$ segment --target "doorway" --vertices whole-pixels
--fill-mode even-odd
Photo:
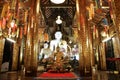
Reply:
[[[13,49],[13,43],[7,40],[5,40],[5,42],[3,54],[3,58],[2,63],[1,72],[11,71],[12,69],[12,63]]]
[[[108,70],[116,70],[116,67],[115,62],[116,61],[112,60],[114,57],[114,52],[112,39],[111,39],[105,43],[105,49],[106,55],[106,61],[107,69]],[[110,60],[107,60],[107,59],[111,59]]]

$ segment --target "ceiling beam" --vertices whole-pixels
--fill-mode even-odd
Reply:
[[[52,4],[47,5],[49,4],[45,5],[45,4],[41,6],[43,7],[50,7],[51,9],[51,7],[55,8],[59,7],[60,8],[65,8],[76,7],[76,5],[71,4],[69,4],[65,5],[67,4],[59,5],[50,5]]]
[[[45,8],[73,8],[73,6],[48,6]]]

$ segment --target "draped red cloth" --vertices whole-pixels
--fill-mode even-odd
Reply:
[[[107,58],[108,61],[119,61],[120,59],[120,58]]]
[[[39,78],[46,79],[62,79],[60,78],[67,79],[77,79],[78,77],[75,73],[71,72],[61,73],[55,73],[45,72],[41,74],[37,77]]]

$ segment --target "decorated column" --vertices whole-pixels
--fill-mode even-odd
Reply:
[[[35,0],[35,1],[32,0],[30,9],[28,13],[31,13],[27,16],[29,17],[27,31],[26,41],[25,50],[24,60],[25,64],[24,62],[25,70],[25,75],[28,76],[36,76],[37,74],[37,61],[38,47],[38,26],[39,26],[37,22],[38,22],[38,19],[37,19],[39,16],[38,17],[39,13],[36,13],[40,11],[36,11],[37,6],[39,6],[39,0]],[[37,4],[34,4],[35,3]]]
[[[114,26],[115,24],[115,30],[117,34],[115,36],[113,40],[112,38],[113,42],[114,52],[115,54],[115,58],[120,58],[120,45],[119,47],[120,43],[120,0],[109,0],[109,1],[111,5],[110,4],[111,8],[111,17],[113,20]],[[118,60],[116,63],[116,68],[120,73],[120,63]]]
[[[18,57],[19,49],[19,45],[16,43],[14,43],[13,46],[13,51],[12,64],[12,68],[13,72],[15,70],[17,70],[18,66],[17,67],[18,63]]]
[[[1,35],[0,37],[0,70],[1,72],[1,68],[3,57],[3,53],[4,49],[5,39],[1,38]]]
[[[91,39],[92,41],[90,34],[90,28],[88,27],[89,25],[88,26],[88,21],[86,13],[87,10],[86,9],[87,3],[86,5],[87,1],[88,0],[75,0],[77,1],[76,6],[77,4],[77,14],[78,26],[79,34],[78,32],[79,37],[79,41],[80,49],[81,53],[80,51],[80,60],[79,61],[80,65],[79,70],[80,68],[80,74],[84,76],[92,75],[91,74],[91,58],[92,46],[89,45],[92,45]]]

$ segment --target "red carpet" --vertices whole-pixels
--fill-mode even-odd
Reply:
[[[56,80],[61,79],[65,80],[68,79],[66,80],[70,79],[70,80],[74,79],[74,80],[78,78],[76,74],[72,72],[64,73],[53,73],[45,72],[41,74],[36,78],[38,79],[42,79],[40,80],[46,79],[50,80],[54,79],[58,79]]]

